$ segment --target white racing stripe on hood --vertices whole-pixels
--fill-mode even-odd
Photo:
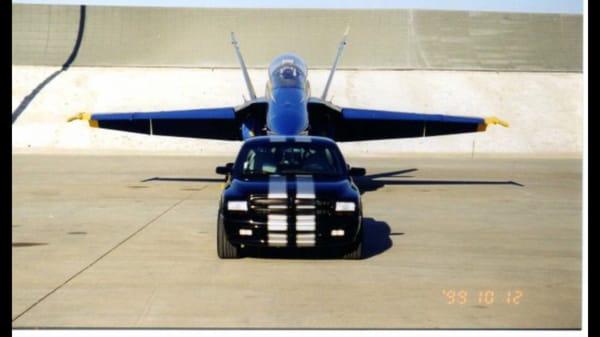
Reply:
[[[294,136],[294,140],[295,142],[310,143],[312,141],[310,137],[306,136]]]
[[[288,227],[288,219],[287,215],[283,214],[270,214],[268,215],[267,224],[267,229],[269,232],[272,231],[287,231]]]
[[[296,215],[296,245],[300,247],[315,246],[316,216],[315,214],[311,212],[313,214]],[[298,175],[296,178],[296,199],[315,200],[315,184],[312,176],[308,175]],[[314,206],[311,207],[314,213]],[[298,208],[301,208],[299,204]]]
[[[271,136],[270,138],[269,136],[269,141],[272,142],[285,142],[286,140],[286,136]]]
[[[296,198],[301,199],[315,199],[315,184],[312,176],[308,175],[298,175],[296,178],[296,185],[297,189]]]
[[[288,227],[288,218],[287,214],[269,214],[267,218],[267,224],[268,236],[267,238],[269,246],[286,246],[288,242],[286,233],[273,233],[273,231],[287,231]],[[277,198],[283,198],[287,199],[288,196],[286,179],[285,176],[275,175],[271,175],[269,178],[268,193],[268,199]]]
[[[315,216],[314,214],[312,215],[297,215],[296,218],[296,230],[299,231],[313,231],[313,233],[316,229],[316,225]]]
[[[287,234],[269,233],[268,234],[268,244],[271,246],[286,246],[288,242],[287,238]]]
[[[313,233],[307,233],[305,234],[297,234],[296,238],[296,242],[297,246],[314,246],[315,244],[315,234]]]
[[[268,199],[275,198],[286,198],[286,200],[288,196],[287,189],[287,185],[285,176],[273,175],[269,176],[268,195]]]

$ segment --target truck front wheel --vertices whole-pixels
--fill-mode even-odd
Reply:
[[[361,259],[362,257],[363,235],[362,225],[361,228],[356,240],[349,248],[350,249],[346,251],[344,255],[344,259]]]
[[[218,218],[217,231],[217,250],[219,258],[223,259],[227,259],[238,258],[240,257],[239,249],[240,248],[230,243],[227,237],[224,226],[223,217],[219,214]]]

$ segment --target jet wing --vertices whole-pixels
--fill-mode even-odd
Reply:
[[[498,124],[508,127],[508,123],[494,117],[487,118],[426,114],[346,108],[342,108],[335,127],[335,141],[357,141],[398,138],[424,137],[482,131],[486,130],[487,125]]]
[[[241,140],[241,122],[237,120],[235,108],[231,107],[224,108],[200,109],[187,110],[133,113],[80,113],[70,118],[69,121],[78,120],[88,120],[91,127],[95,127],[123,131],[154,135],[227,140]]]

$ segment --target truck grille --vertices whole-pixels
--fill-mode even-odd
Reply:
[[[288,200],[283,198],[271,199],[264,197],[252,197],[249,203],[251,212],[258,215],[277,214],[286,214],[288,209]]]
[[[295,208],[295,214],[304,214],[329,215],[334,209],[334,200],[308,199],[291,199],[293,200],[282,198],[269,198],[266,196],[252,196],[249,201],[250,213],[259,217],[266,216],[270,214],[287,214],[290,208]]]

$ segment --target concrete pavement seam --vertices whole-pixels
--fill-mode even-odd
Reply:
[[[199,191],[194,191],[184,198],[178,201],[172,205],[128,236],[113,247],[104,253],[82,269],[74,274],[61,284],[39,299],[22,312],[12,319],[13,323],[22,316],[58,290],[90,268],[105,257],[129,240],[170,211],[183,202],[187,200],[195,193],[203,190],[209,185],[205,185],[198,190]]]

